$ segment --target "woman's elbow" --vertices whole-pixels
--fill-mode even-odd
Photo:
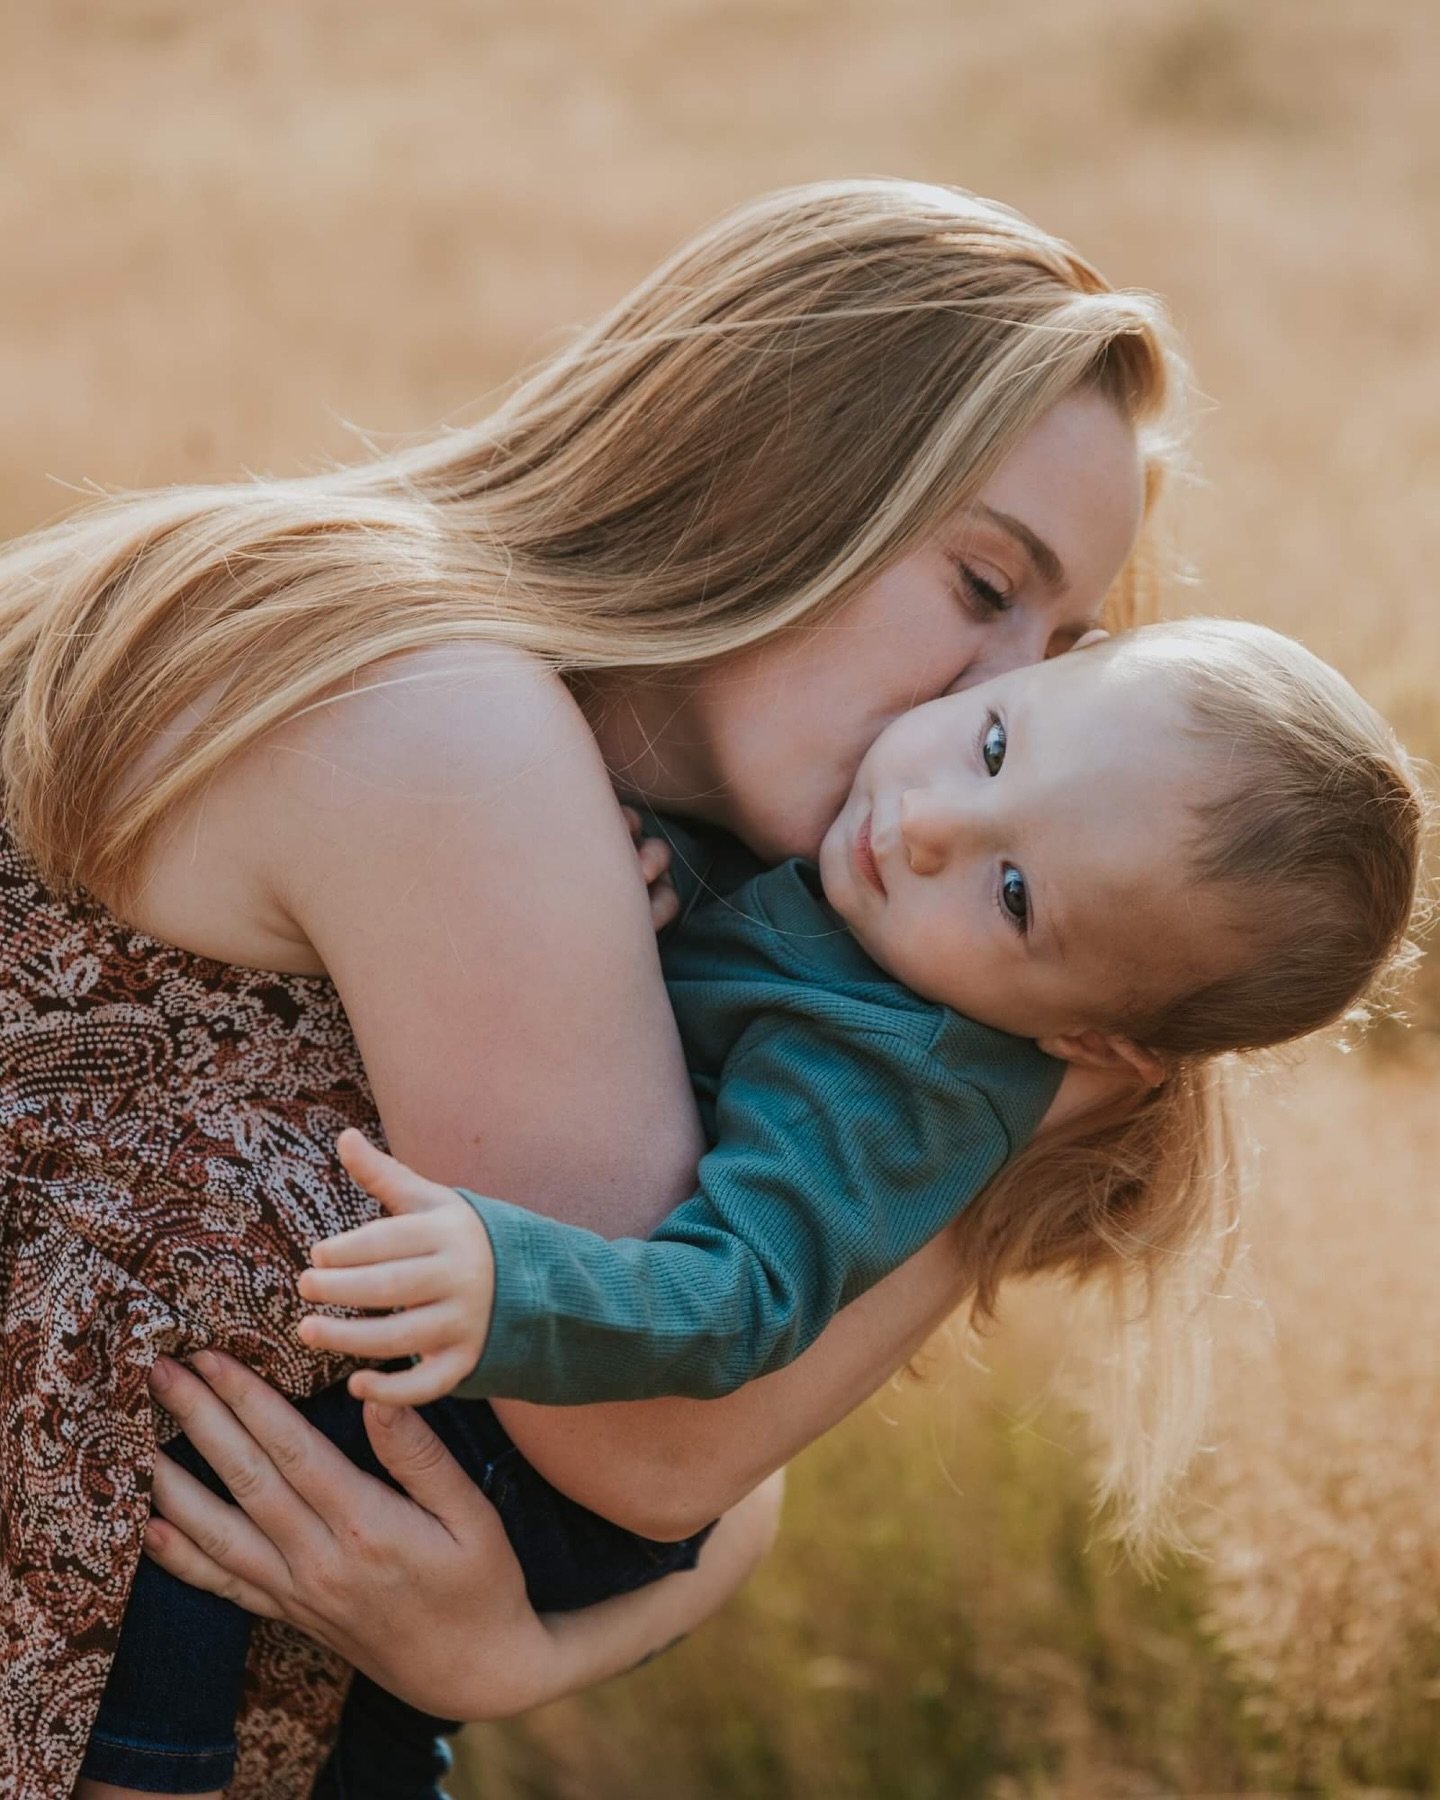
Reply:
[[[688,1538],[718,1519],[739,1530],[742,1523],[747,1550],[743,1581],[769,1553],[779,1532],[786,1472],[777,1469],[752,1490],[706,1506],[688,1505],[679,1497],[667,1508],[651,1508],[640,1517],[640,1525],[629,1525],[641,1535],[667,1542]]]
[[[643,1493],[630,1490],[588,1498],[586,1504],[616,1524],[640,1536],[660,1542],[673,1542],[689,1538],[725,1513],[743,1497],[731,1483],[677,1475],[671,1479],[651,1482]]]
[[[694,1534],[757,1489],[773,1468],[755,1456],[754,1432],[737,1429],[728,1404],[674,1399],[553,1409],[515,1402],[495,1403],[507,1431],[531,1464],[552,1484],[580,1504],[625,1529],[659,1541],[677,1541]]]

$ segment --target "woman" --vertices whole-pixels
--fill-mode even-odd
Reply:
[[[747,207],[683,250],[481,426],[346,474],[120,503],[15,548],[0,569],[0,656],[7,824],[51,895],[80,881],[147,944],[339,995],[390,1144],[428,1174],[576,1218],[575,1195],[605,1201],[586,1221],[611,1233],[646,1231],[689,1186],[700,1142],[629,839],[610,788],[732,831],[763,859],[814,852],[870,739],[889,716],[958,684],[1069,648],[1100,615],[1135,617],[1141,519],[1161,463],[1172,372],[1153,304],[1113,292],[1072,252],[1004,209],[944,190],[867,181],[797,190]],[[216,1379],[298,1478],[290,1490],[177,1371],[165,1397],[231,1481],[280,1544],[302,1493],[367,1553],[313,1559],[287,1594],[255,1534],[211,1520],[191,1487],[157,1464],[157,1504],[190,1520],[210,1560],[157,1529],[155,1554],[213,1587],[232,1558],[258,1611],[284,1612],[411,1701],[459,1717],[481,1707],[465,1649],[487,1625],[475,1533],[442,1555],[426,1512],[328,1463],[265,1392],[221,1364]],[[794,1368],[716,1405],[497,1411],[533,1467],[596,1512],[653,1538],[681,1538],[733,1504],[886,1376],[974,1279],[955,1235],[850,1309]],[[143,1373],[159,1348],[236,1347],[234,1291],[168,1263],[169,1340],[152,1333],[124,1366]],[[249,1327],[248,1354],[296,1393],[335,1379],[334,1367],[296,1363],[284,1269],[305,1259],[304,1207],[288,1236],[270,1219],[276,1328]],[[414,1419],[369,1421],[380,1457],[417,1497],[479,1518],[477,1494],[460,1498]],[[6,1512],[24,1495],[26,1395],[12,1374],[3,1398],[11,1443]],[[139,1543],[123,1533],[110,1572],[122,1593]],[[153,1450],[131,1410],[138,1498]],[[96,1699],[91,1667],[76,1712]]]

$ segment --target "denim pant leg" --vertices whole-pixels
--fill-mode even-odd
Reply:
[[[461,1723],[424,1715],[357,1672],[347,1698],[336,1743],[311,1792],[312,1800],[445,1800],[442,1784],[454,1761],[444,1738],[461,1729]]]
[[[80,1773],[90,1778],[143,1791],[170,1794],[201,1793],[226,1786],[235,1771],[235,1728],[254,1617],[230,1602],[184,1583],[143,1556],[138,1564],[117,1647]],[[174,1440],[165,1452],[219,1493],[225,1491],[203,1460],[185,1440]]]

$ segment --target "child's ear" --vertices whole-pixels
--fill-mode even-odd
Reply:
[[[1165,1080],[1165,1065],[1156,1054],[1124,1035],[1089,1029],[1038,1040],[1039,1048],[1054,1058],[1081,1066],[1117,1073],[1128,1069],[1147,1086],[1157,1087]]]

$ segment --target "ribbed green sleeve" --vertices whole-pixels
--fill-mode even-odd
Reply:
[[[838,1310],[904,1261],[946,1225],[995,1173],[1013,1149],[1006,1128],[987,1094],[908,1031],[891,1029],[885,1008],[851,1001],[814,1009],[804,1019],[762,1019],[742,1034],[720,1072],[715,1101],[715,1146],[700,1163],[697,1194],[664,1221],[650,1239],[612,1241],[497,1200],[466,1194],[489,1231],[496,1257],[498,1291],[483,1358],[459,1394],[575,1403],[666,1395],[717,1397],[798,1357]],[[1045,1076],[1027,1112],[1027,1127],[1037,1121],[1054,1083]]]

